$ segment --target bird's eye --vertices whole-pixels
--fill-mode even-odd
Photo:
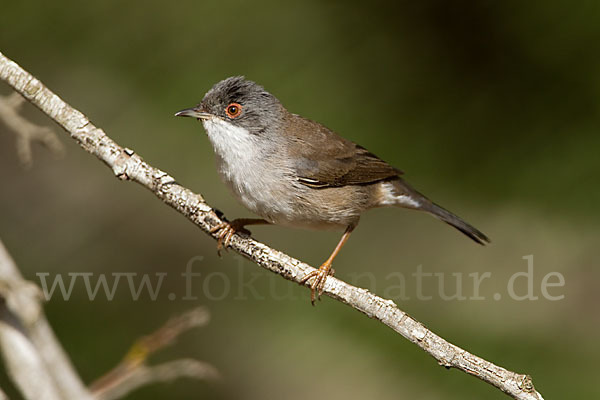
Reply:
[[[240,104],[236,103],[232,103],[227,106],[226,111],[227,116],[231,118],[235,118],[239,116],[241,113],[242,107]]]

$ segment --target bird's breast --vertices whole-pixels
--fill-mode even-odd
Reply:
[[[260,138],[244,129],[218,119],[204,121],[204,126],[215,151],[217,167],[220,177],[240,202],[253,212],[273,222],[281,215],[292,214],[293,208],[289,196],[290,191],[288,186],[289,182],[285,175],[285,170],[271,159],[272,151],[264,142],[265,138]]]

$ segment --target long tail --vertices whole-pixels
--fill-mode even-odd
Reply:
[[[423,209],[461,232],[479,244],[484,245],[490,242],[490,240],[487,236],[477,229],[463,220],[459,217],[434,203],[430,202],[429,206],[424,208]]]
[[[415,209],[427,212],[443,221],[461,232],[479,244],[483,245],[490,243],[490,239],[480,231],[459,217],[431,201],[426,197],[414,189],[403,180],[400,179],[392,181],[396,199],[395,205],[402,207]]]

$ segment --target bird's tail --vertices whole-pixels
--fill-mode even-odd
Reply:
[[[394,194],[397,200],[394,205],[402,207],[415,209],[427,212],[458,230],[479,244],[483,245],[490,243],[490,239],[480,231],[456,215],[429,200],[429,199],[414,189],[401,179],[392,181],[394,189]]]
[[[490,242],[490,239],[480,231],[459,217],[434,203],[430,201],[430,204],[425,208],[422,209],[431,214],[455,228],[479,244],[484,245]]]

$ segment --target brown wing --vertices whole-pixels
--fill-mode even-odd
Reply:
[[[366,184],[399,176],[403,173],[377,157],[364,148],[342,137],[320,124],[296,115],[291,115],[286,124],[286,132],[291,140],[291,151],[296,156],[295,171],[300,182],[308,186],[319,188]]]

